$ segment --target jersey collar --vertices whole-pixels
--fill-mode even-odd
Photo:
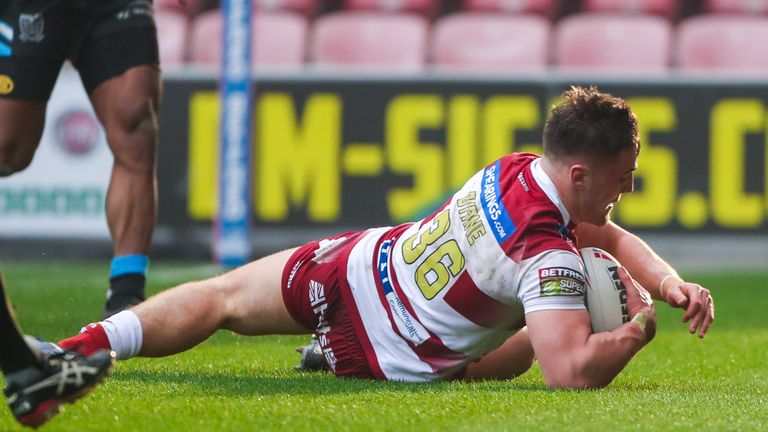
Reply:
[[[546,174],[541,166],[541,159],[537,158],[531,163],[530,168],[535,181],[548,197],[555,205],[559,210],[563,218],[563,224],[568,226],[570,219],[569,213],[565,207],[553,182],[550,177]]]

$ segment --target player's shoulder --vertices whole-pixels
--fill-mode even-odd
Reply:
[[[570,229],[561,222],[556,211],[545,207],[529,207],[527,210],[530,214],[525,225],[522,228],[521,236],[524,240],[525,244],[525,250],[523,258],[534,256],[550,251],[563,251],[577,257],[578,255],[575,238]]]

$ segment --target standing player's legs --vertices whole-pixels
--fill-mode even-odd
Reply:
[[[143,301],[145,280],[149,262],[148,255],[156,217],[157,188],[156,184],[157,112],[161,90],[158,49],[156,31],[152,17],[152,5],[150,0],[105,0],[92,5],[92,17],[95,23],[81,43],[77,55],[73,60],[99,119],[106,131],[107,140],[115,159],[106,200],[106,216],[114,246],[110,274],[110,287],[104,313],[105,317]]]
[[[62,32],[61,20],[50,15],[51,11],[42,9],[44,5],[38,2],[0,1],[0,120],[0,177],[9,176],[25,169],[31,162],[43,132],[45,121],[46,106],[70,42],[70,35]],[[28,18],[29,27],[21,28],[22,16]],[[77,26],[78,22],[72,22],[72,16],[66,15],[72,26]],[[47,23],[44,29],[36,24]]]
[[[286,263],[295,249],[277,253],[242,266],[223,275],[200,281],[186,283],[160,293],[129,310],[124,311],[99,323],[87,326],[81,334],[60,342],[62,347],[88,354],[98,349],[109,348],[117,352],[118,358],[129,358],[136,355],[151,357],[171,355],[190,349],[205,340],[218,330],[227,329],[245,335],[288,334],[306,334],[311,331],[296,322],[286,308],[282,294],[282,274]]]
[[[108,375],[114,363],[114,354],[106,350],[97,351],[88,356],[67,352],[57,348],[44,353],[28,345],[17,324],[6,293],[3,278],[0,274],[0,298],[3,303],[0,307],[0,367],[5,377],[5,396],[11,412],[18,421],[26,426],[37,427],[43,424],[59,412],[61,404],[75,402]]]
[[[0,98],[0,123],[0,177],[10,175],[22,171],[30,164],[43,132],[46,108],[46,102],[19,100]]]
[[[5,285],[1,274],[0,277],[0,299],[4,303],[0,308],[0,344],[3,348],[0,352],[0,368],[5,375],[11,374],[32,366],[36,367],[40,364],[40,360],[27,344],[18,326],[11,308],[9,300],[5,291]]]
[[[144,65],[130,68],[121,75],[99,85],[91,94],[92,103],[100,120],[106,129],[108,142],[114,157],[114,162],[106,200],[106,216],[114,244],[114,256],[110,273],[111,294],[105,309],[105,318],[144,299],[144,288],[149,249],[156,219],[157,187],[156,181],[157,111],[160,88],[160,75],[157,66]]]

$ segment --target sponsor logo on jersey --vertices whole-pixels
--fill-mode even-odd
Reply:
[[[127,20],[134,16],[152,16],[152,10],[150,6],[147,2],[143,0],[138,0],[140,1],[135,1],[128,5],[126,8],[119,11],[115,14],[115,18],[122,21]]]
[[[500,160],[483,170],[482,183],[481,205],[495,237],[499,245],[514,232],[516,228],[514,224],[506,210],[502,200],[501,190],[498,176],[500,169]]]
[[[540,296],[583,296],[585,293],[585,280],[583,274],[576,270],[565,267],[548,267],[539,270],[540,288]]]
[[[292,268],[289,274],[289,276],[287,280],[286,287],[290,291],[291,287],[294,277],[295,277],[298,270],[301,266],[303,264],[304,260],[299,260]]]
[[[473,245],[476,240],[486,234],[485,227],[479,214],[476,202],[476,191],[472,191],[463,197],[457,200],[458,212],[462,222],[466,239],[469,245]]]
[[[393,240],[388,240],[383,242],[379,248],[378,255],[378,264],[377,268],[382,287],[382,289],[394,323],[400,335],[417,346],[421,345],[429,339],[430,335],[426,329],[408,310],[392,286],[389,262],[389,258],[392,247]]]
[[[14,86],[14,81],[7,75],[0,75],[0,94],[7,95],[13,92]]]
[[[19,37],[22,42],[31,42],[40,43],[44,38],[44,18],[40,13],[32,14],[21,13],[19,17],[19,25],[20,33]]]
[[[530,192],[530,189],[525,180],[523,174],[522,170],[518,175],[517,178],[523,188],[526,192]]]

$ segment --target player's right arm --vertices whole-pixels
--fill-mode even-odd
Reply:
[[[526,314],[526,320],[529,336],[547,384],[554,388],[599,388],[608,385],[638,351],[655,336],[655,312],[647,292],[639,285],[633,281],[625,269],[621,268],[618,273],[622,281],[627,288],[627,304],[632,320],[611,332],[592,333],[588,312],[584,310],[542,310]]]

